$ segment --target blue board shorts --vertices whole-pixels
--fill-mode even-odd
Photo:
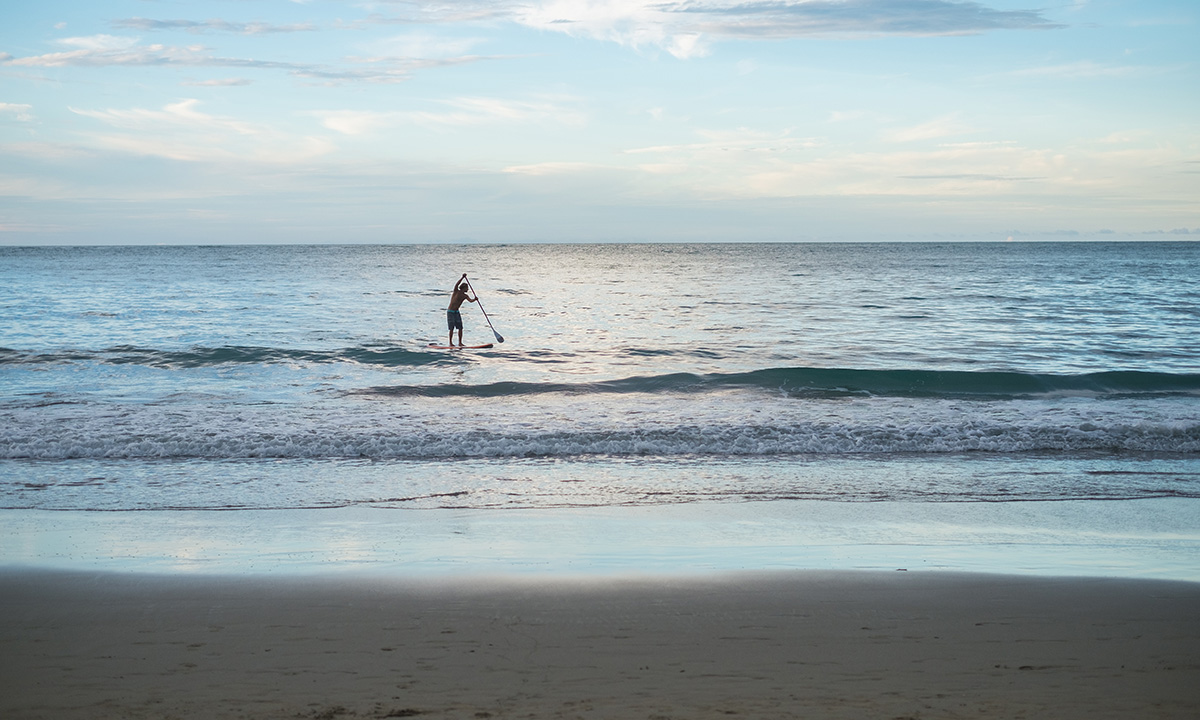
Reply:
[[[447,323],[450,331],[463,329],[462,317],[460,311],[447,309]]]

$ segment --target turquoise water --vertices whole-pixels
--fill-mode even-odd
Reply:
[[[762,503],[1080,503],[1107,517],[1115,504],[1170,499],[1179,518],[1200,502],[1200,278],[1200,245],[1190,243],[673,245],[0,248],[0,512],[155,512],[379,509],[486,512]],[[427,347],[446,340],[444,312],[451,285],[467,271],[502,344],[475,305],[464,306],[467,343],[494,342],[491,350],[447,352]]]

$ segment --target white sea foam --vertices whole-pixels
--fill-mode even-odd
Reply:
[[[435,403],[346,402],[306,407],[194,405],[55,406],[11,409],[1,414],[0,458],[337,458],[568,457],[592,455],[680,456],[693,455],[739,456],[867,453],[1056,452],[1106,451],[1200,453],[1200,408],[1186,399],[1162,400],[1149,407],[1133,401],[1074,400],[983,402],[873,398],[832,401],[799,401],[732,394],[701,399],[681,396],[624,396],[617,403],[575,398],[512,401],[443,399]]]

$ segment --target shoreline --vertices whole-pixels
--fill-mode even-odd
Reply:
[[[1095,576],[1200,581],[1199,501],[1188,498],[1002,503],[843,503],[813,500],[539,509],[408,509],[364,506],[322,509],[111,511],[0,510],[0,568],[211,575],[309,575],[431,577],[528,575],[545,577],[644,575],[658,577],[745,571],[848,570],[884,571],[905,570],[1044,576]]]
[[[0,636],[5,649],[0,684],[0,714],[13,718],[331,718],[343,717],[512,718],[960,718],[964,717],[1191,718],[1200,710],[1200,584],[1157,580],[1034,577],[933,572],[780,571],[649,578],[458,577],[450,578],[202,576],[0,570]]]

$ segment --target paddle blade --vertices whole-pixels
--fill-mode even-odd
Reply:
[[[504,338],[496,331],[493,328],[493,333],[497,342],[501,343],[505,342]]]

